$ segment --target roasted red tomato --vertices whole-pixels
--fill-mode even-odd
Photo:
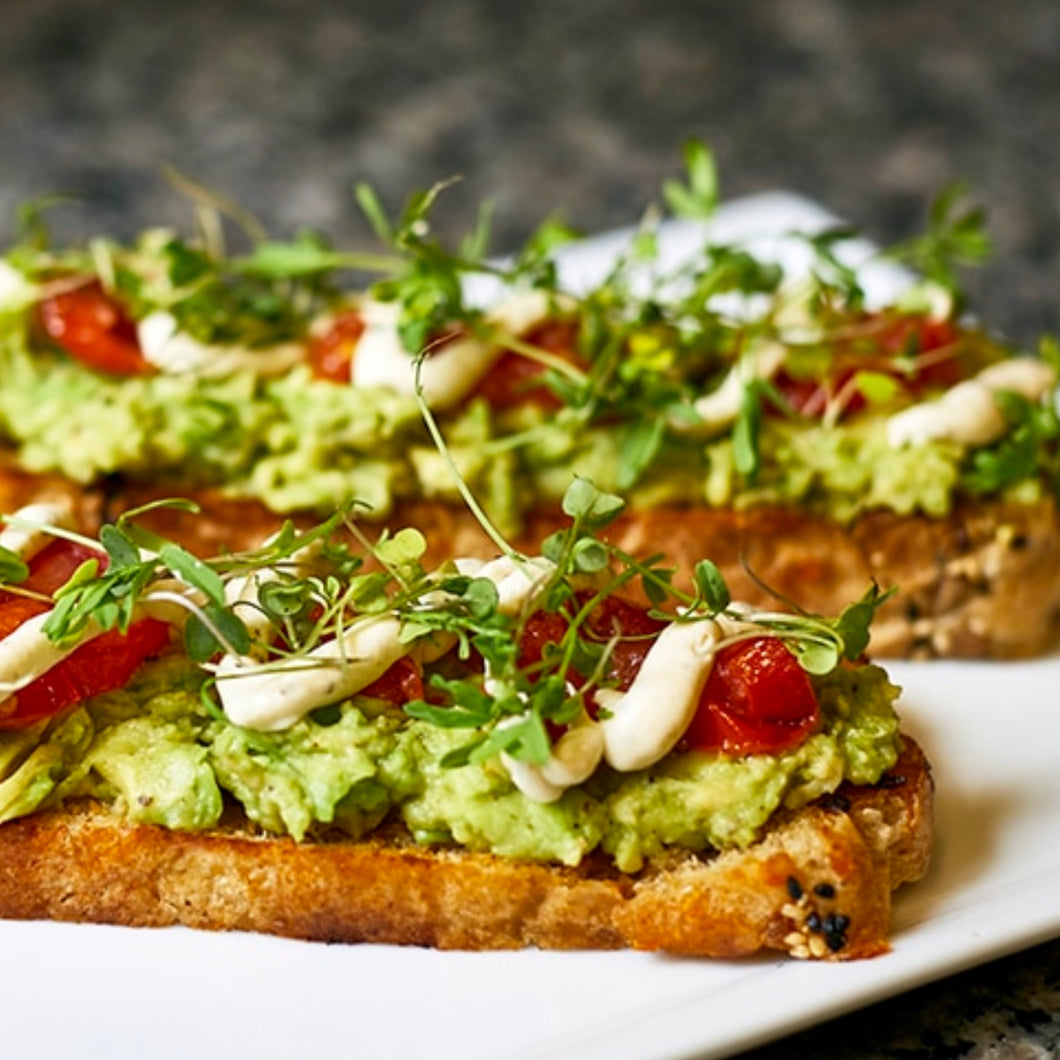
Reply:
[[[420,670],[412,660],[404,656],[396,662],[374,682],[362,690],[361,695],[382,700],[395,707],[399,707],[414,700],[425,698],[425,689]]]
[[[37,315],[41,329],[49,339],[75,359],[96,370],[115,375],[140,375],[149,373],[154,369],[142,354],[135,326],[118,302],[106,292],[96,280],[45,298],[38,304]]]
[[[603,644],[614,640],[605,679],[614,682],[622,690],[628,689],[655,639],[666,623],[651,616],[642,605],[613,595],[601,601],[588,615],[583,632],[586,638]],[[560,643],[568,627],[567,619],[559,613],[538,612],[530,617],[521,635],[519,665],[525,669],[541,661],[546,645]],[[573,673],[569,677],[576,686],[589,675]],[[583,594],[577,601],[583,605],[590,598]]]
[[[867,401],[854,382],[859,372],[872,372],[891,376],[902,389],[915,397],[930,388],[952,386],[963,378],[962,366],[955,355],[960,333],[952,323],[913,314],[878,313],[853,323],[836,343],[830,372],[825,379],[797,379],[782,370],[774,383],[792,409],[807,417],[821,417],[832,402],[840,402],[842,414],[853,413],[865,407]]]
[[[820,708],[808,676],[789,649],[776,637],[761,636],[735,643],[718,651],[695,718],[684,736],[685,745],[693,749],[716,750],[732,755],[782,752],[800,744],[820,723]]]
[[[123,687],[143,660],[159,653],[169,640],[169,627],[164,623],[150,618],[132,624],[126,635],[112,630],[87,642],[26,687],[0,701],[0,729],[20,728],[55,714],[92,696]],[[56,539],[30,562],[30,574],[22,587],[49,594],[62,585],[84,560],[102,554],[77,544]],[[49,610],[46,603],[9,592],[0,592],[0,641],[28,620]]]
[[[363,317],[355,309],[337,315],[328,329],[320,335],[313,337],[308,345],[307,359],[315,378],[337,383],[350,383],[351,367],[355,349],[365,329]]]
[[[126,635],[114,630],[88,641],[40,677],[0,703],[0,729],[22,728],[101,693],[123,687],[143,661],[160,652],[169,641],[169,628],[165,623],[152,619],[144,619],[131,625]],[[0,616],[5,617],[9,608],[0,606]]]
[[[472,396],[482,396],[493,408],[506,409],[524,403],[532,403],[546,409],[555,409],[561,407],[561,401],[544,383],[542,377],[546,369],[541,363],[514,351],[505,351],[475,390]],[[580,360],[577,353],[577,322],[568,320],[549,320],[537,325],[521,337],[524,342],[575,364]]]
[[[49,595],[65,584],[81,564],[91,559],[99,560],[100,570],[106,569],[107,557],[104,552],[78,543],[57,538],[34,556],[30,564],[30,574],[22,584],[23,588]]]
[[[651,616],[646,608],[630,600],[614,596],[605,598],[591,613],[586,624],[586,632],[592,639],[606,642],[617,636],[610,657],[607,679],[616,682],[618,688],[624,691],[630,687],[655,640],[667,622]]]
[[[562,639],[568,628],[568,621],[563,615],[554,612],[538,611],[531,615],[525,624],[520,636],[519,643],[520,652],[518,662],[520,668],[525,669],[535,666],[541,662],[547,645],[557,645]]]

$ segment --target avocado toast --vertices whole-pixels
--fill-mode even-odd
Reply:
[[[762,584],[819,612],[837,611],[870,578],[899,589],[874,626],[874,652],[899,656],[1018,657],[1043,652],[1056,641],[1060,583],[1056,344],[1025,355],[969,322],[956,267],[984,250],[976,214],[952,193],[939,198],[927,234],[893,251],[893,259],[923,270],[921,279],[881,298],[868,288],[847,252],[850,231],[826,226],[784,234],[784,254],[758,240],[714,239],[718,189],[708,151],[690,148],[688,182],[667,185],[665,203],[694,236],[694,248],[673,261],[660,251],[672,230],[654,216],[605,254],[610,265],[587,282],[572,282],[563,257],[577,248],[568,229],[547,222],[503,265],[485,256],[484,225],[457,251],[442,247],[430,233],[430,208],[440,188],[413,198],[402,215],[390,220],[368,188],[359,199],[386,247],[384,255],[341,252],[310,236],[279,244],[256,232],[247,254],[226,252],[216,211],[195,240],[154,230],[127,244],[98,239],[81,248],[53,249],[38,215],[0,270],[0,499],[9,510],[50,484],[66,490],[96,524],[160,495],[195,496],[208,518],[189,521],[165,509],[160,529],[201,553],[253,545],[286,515],[310,520],[355,499],[365,523],[420,526],[445,555],[477,547],[481,537],[460,496],[459,479],[469,483],[494,522],[528,553],[562,522],[559,501],[575,473],[628,498],[628,511],[608,530],[613,542],[648,556],[664,544],[679,569],[711,554],[742,599],[766,603]],[[444,464],[425,410],[451,453],[459,476]]]
[[[259,550],[202,560],[144,528],[135,512],[101,530],[100,544],[41,520],[42,507],[9,518],[1,539],[3,568],[0,710],[0,911],[6,916],[252,930],[330,941],[369,941],[465,948],[641,948],[720,957],[776,948],[801,958],[848,959],[886,951],[891,891],[925,872],[932,844],[931,775],[920,748],[901,734],[893,704],[899,690],[862,655],[882,596],[874,586],[835,618],[755,609],[731,599],[724,578],[709,560],[696,564],[689,592],[675,586],[671,568],[631,557],[602,539],[623,503],[577,479],[563,499],[570,523],[528,557],[495,540],[496,559],[454,558],[437,568],[425,568],[426,540],[412,528],[369,543],[344,513],[302,534],[289,525]]]

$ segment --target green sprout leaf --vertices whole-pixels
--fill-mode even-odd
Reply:
[[[745,383],[741,395],[739,411],[734,425],[732,438],[734,464],[738,472],[752,482],[759,469],[761,461],[759,446],[762,416],[761,389],[757,380],[750,380]]]
[[[176,544],[166,543],[160,550],[160,558],[175,574],[189,585],[199,589],[216,605],[224,606],[225,601],[224,584],[218,574],[204,562]]]
[[[250,650],[251,644],[249,633],[244,623],[229,609],[211,604],[204,607],[202,617],[196,614],[190,616],[184,627],[184,644],[189,655],[195,662],[204,663],[221,651],[245,654]]]
[[[983,209],[968,202],[970,189],[964,181],[955,181],[946,186],[933,201],[929,210],[927,229],[924,234],[893,247],[887,252],[887,256],[908,264],[926,277],[956,295],[960,295],[959,267],[982,264],[992,253],[992,244],[985,227],[986,215]]]
[[[116,526],[108,524],[102,527],[99,534],[100,542],[105,548],[110,560],[110,566],[112,570],[137,566],[142,562],[139,549],[129,536]]]
[[[687,175],[686,184],[676,180],[666,181],[663,186],[663,196],[666,203],[675,216],[698,220],[708,220],[715,213],[719,199],[719,186],[717,170],[713,155],[709,148],[701,142],[690,141],[685,144],[683,152]]]
[[[615,495],[605,493],[597,489],[587,478],[575,477],[565,492],[562,502],[562,509],[565,514],[592,530],[602,529],[614,521],[626,507],[623,499]]]
[[[616,479],[619,490],[627,490],[635,484],[654,461],[661,447],[665,434],[665,423],[662,417],[647,416],[627,425],[622,435]]]
[[[6,547],[0,546],[0,582],[7,584],[18,584],[25,580],[29,573],[29,567],[19,555]]]
[[[705,559],[698,562],[694,568],[694,579],[696,590],[700,598],[704,601],[711,612],[719,613],[725,610],[731,601],[730,591],[724,577],[718,567],[712,561]]]
[[[873,584],[860,600],[847,606],[835,621],[835,629],[842,642],[842,656],[849,661],[855,661],[860,658],[867,648],[870,640],[870,627],[876,612],[893,594],[894,590],[881,592],[877,584]]]
[[[807,672],[814,675],[824,675],[829,673],[837,666],[839,659],[839,651],[837,645],[831,642],[819,642],[812,640],[795,640],[791,646],[801,666]]]
[[[884,404],[894,401],[902,392],[902,387],[899,381],[890,373],[872,371],[858,371],[853,378],[856,389],[870,404]]]
[[[591,574],[599,573],[607,569],[611,560],[610,551],[603,543],[591,538],[583,538],[575,543],[572,553],[572,565],[575,571],[580,573]]]

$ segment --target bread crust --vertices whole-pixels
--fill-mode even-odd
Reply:
[[[875,787],[846,787],[798,812],[779,815],[748,849],[706,856],[683,854],[628,877],[598,859],[572,869],[450,849],[418,847],[401,831],[385,829],[359,842],[333,837],[303,842],[254,834],[240,820],[203,835],[127,823],[94,804],[79,804],[0,825],[0,917],[261,932],[319,942],[380,943],[472,950],[536,947],[561,950],[630,948],[711,957],[740,957],[766,948],[805,958],[840,960],[879,955],[887,950],[892,890],[926,872],[932,843],[933,784],[929,765],[917,743],[907,739],[897,765]]]
[[[872,581],[896,593],[879,611],[872,627],[871,654],[885,658],[960,658],[1021,659],[1043,654],[1060,644],[1060,509],[1052,497],[1029,503],[961,500],[945,518],[871,510],[847,525],[792,507],[754,507],[743,510],[673,505],[629,510],[601,535],[638,558],[663,553],[667,565],[686,572],[708,557],[722,570],[734,597],[760,607],[776,608],[780,597],[816,614],[836,614],[863,594]],[[282,519],[254,501],[232,499],[215,490],[192,490],[176,485],[77,487],[57,477],[32,475],[0,461],[0,511],[10,511],[42,496],[65,497],[88,533],[125,511],[161,496],[188,496],[202,507],[199,515],[170,508],[152,513],[147,520],[154,528],[202,555],[257,546]],[[492,556],[497,548],[465,508],[428,500],[402,503],[385,521],[392,527],[415,526],[429,541],[428,565],[459,555]],[[546,537],[569,523],[557,508],[532,510],[512,545],[533,555]],[[306,525],[313,520],[304,515],[294,520]]]
[[[661,553],[665,565],[687,573],[702,559],[710,558],[724,575],[733,597],[759,608],[774,609],[787,601],[808,612],[834,616],[865,593],[872,582],[894,593],[874,618],[869,653],[884,658],[1020,659],[1043,654],[1060,644],[1060,508],[1048,497],[1035,502],[962,501],[943,518],[868,511],[849,525],[791,507],[755,507],[741,510],[667,506],[629,510],[599,536],[640,559]],[[475,554],[493,547],[467,514],[426,502],[402,507],[392,524],[426,527],[439,563],[446,555]],[[568,524],[558,512],[532,512],[514,546],[533,553],[550,533]]]

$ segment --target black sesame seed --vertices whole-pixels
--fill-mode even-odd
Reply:
[[[813,889],[815,894],[820,898],[830,899],[835,897],[835,889],[833,885],[828,883],[818,883]]]
[[[850,802],[845,796],[835,793],[823,796],[818,802],[818,806],[827,811],[847,812],[850,808]]]
[[[822,925],[821,919],[816,912],[811,912],[807,917],[805,923],[806,928],[813,933],[817,933],[821,931]]]
[[[793,876],[789,876],[786,881],[786,885],[787,891],[792,900],[797,902],[802,898],[803,894],[802,888],[797,879]]]
[[[822,933],[826,945],[835,953],[846,944],[846,932],[850,924],[850,918],[842,914],[829,914],[822,922]]]
[[[885,773],[880,779],[875,786],[880,789],[891,789],[903,786],[907,783],[907,776],[895,773]]]
[[[827,914],[822,921],[822,928],[827,933],[843,933],[849,925],[849,918],[842,914]]]
[[[825,943],[832,952],[837,952],[845,946],[846,942],[846,938],[844,934],[838,933],[824,933],[823,938]]]

